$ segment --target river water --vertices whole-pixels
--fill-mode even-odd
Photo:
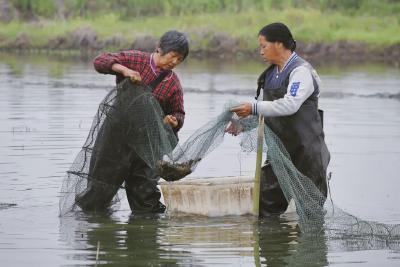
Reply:
[[[65,218],[58,217],[58,206],[60,186],[65,174],[84,141],[99,103],[114,83],[113,76],[96,74],[90,63],[77,60],[53,59],[42,56],[33,57],[0,54],[0,266],[88,266],[96,264],[110,266],[323,266],[331,265],[350,266],[400,266],[400,251],[389,247],[377,250],[355,244],[348,240],[331,241],[322,236],[311,238],[300,234],[295,219],[288,216],[257,222],[253,217],[235,216],[211,218],[196,216],[152,216],[148,215],[132,216],[125,199],[117,212],[107,215],[76,215]],[[400,70],[384,66],[322,66],[318,68],[324,84],[319,105],[325,110],[325,128],[326,138],[332,157],[329,169],[333,174],[330,183],[333,201],[340,208],[363,219],[387,223],[400,223],[398,164],[400,157]],[[243,101],[253,99],[256,77],[263,67],[260,63],[233,62],[223,63],[204,61],[189,61],[177,68],[185,93],[186,121],[179,137],[184,140],[199,127],[221,112],[225,102],[232,100]],[[254,171],[254,155],[239,152],[239,139],[228,136],[222,145],[201,162],[192,177],[252,175]]]

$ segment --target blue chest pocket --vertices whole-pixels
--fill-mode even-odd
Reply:
[[[298,90],[300,85],[300,82],[293,82],[290,89],[290,93],[292,96],[296,96]]]

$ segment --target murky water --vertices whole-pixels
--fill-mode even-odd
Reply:
[[[114,82],[113,77],[95,73],[90,64],[71,60],[52,60],[42,57],[18,57],[0,53],[0,266],[70,266],[95,265],[98,244],[99,250],[97,263],[112,266],[213,266],[217,265],[236,266],[324,266],[329,265],[352,266],[400,266],[400,253],[389,248],[381,250],[368,250],[368,246],[359,246],[347,240],[331,241],[321,236],[317,239],[300,235],[294,219],[289,216],[257,222],[251,217],[234,217],[208,218],[196,216],[171,217],[167,216],[130,216],[129,206],[124,201],[119,211],[109,215],[85,216],[81,214],[61,220],[58,216],[58,197],[62,179],[85,139],[98,104]],[[335,205],[361,218],[387,223],[400,223],[398,164],[400,158],[400,70],[377,66],[359,67],[342,69],[335,67],[319,68],[324,84],[320,105],[325,111],[325,127],[327,142],[332,154],[330,170],[334,173],[330,184]],[[221,111],[225,102],[231,99],[242,100],[253,99],[256,75],[262,70],[262,64],[218,64],[214,62],[188,62],[177,70],[185,89],[186,123],[180,134],[182,140]],[[239,152],[238,140],[228,136],[223,144],[201,163],[193,176],[252,175],[254,167],[254,156]]]

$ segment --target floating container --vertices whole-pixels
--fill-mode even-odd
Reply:
[[[235,177],[189,178],[174,182],[167,182],[163,180],[159,182],[164,197],[164,201],[168,208],[168,212],[173,213],[188,213],[209,216],[243,215],[252,214],[253,200],[252,192],[254,181],[254,177],[238,176]]]

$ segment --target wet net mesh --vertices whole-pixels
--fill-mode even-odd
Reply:
[[[140,158],[159,176],[168,181],[178,180],[193,172],[199,162],[222,142],[227,126],[231,123],[242,130],[241,149],[250,153],[256,150],[258,118],[253,116],[239,120],[229,109],[238,103],[228,102],[221,114],[201,127],[184,142],[179,143],[171,128],[163,122],[164,115],[156,99],[152,96],[150,88],[144,85],[134,85],[127,79],[110,91],[100,104],[86,141],[67,174],[62,184],[60,203],[60,214],[64,215],[72,211],[89,207],[94,204],[109,208],[118,203],[118,190],[124,187],[123,180],[133,161]],[[322,233],[333,239],[347,237],[351,237],[368,248],[379,248],[383,247],[400,248],[400,225],[383,224],[362,220],[338,208],[322,194],[310,179],[298,171],[292,162],[289,154],[277,136],[265,124],[264,133],[265,137],[264,150],[288,202],[292,199],[295,203],[299,226],[303,233],[317,234]],[[96,190],[87,191],[95,186]]]
[[[327,238],[339,240],[353,240],[353,245],[359,248],[370,249],[378,249],[383,248],[400,249],[400,224],[386,224],[363,220],[346,212],[333,204],[332,200],[326,198],[309,178],[298,171],[290,159],[290,156],[279,139],[267,125],[265,125],[264,132],[267,157],[277,177],[285,197],[288,201],[294,200],[298,217],[300,230],[304,233],[313,234],[325,234]],[[251,145],[246,149],[254,150]]]
[[[178,141],[171,127],[163,122],[164,115],[159,104],[152,94],[149,86],[132,84],[128,79],[116,85],[118,86],[110,91],[100,104],[85,143],[75,159],[64,180],[61,191],[60,208],[61,215],[65,214],[78,208],[89,210],[93,207],[110,208],[119,203],[120,198],[117,193],[119,189],[124,188],[123,181],[130,169],[133,161],[141,160],[159,176],[168,181],[178,180],[190,174],[195,168],[200,160],[223,141],[224,131],[232,116],[230,112],[224,112],[219,117],[200,128],[196,133],[181,144],[177,145]]]

